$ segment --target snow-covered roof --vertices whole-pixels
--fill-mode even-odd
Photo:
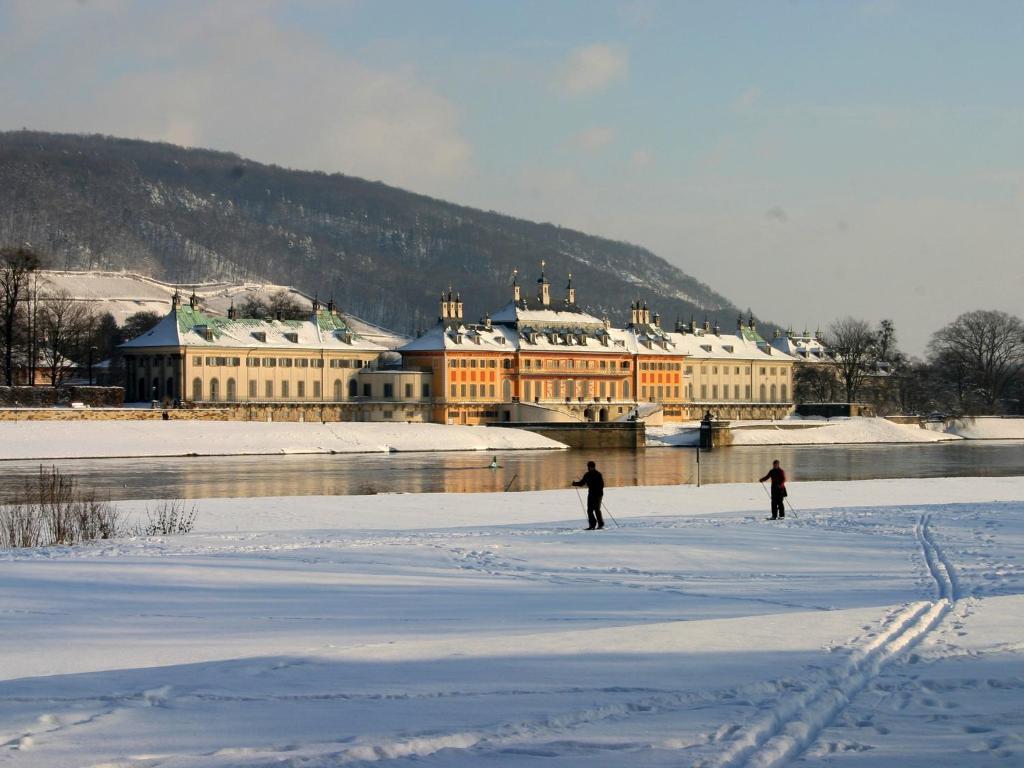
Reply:
[[[807,334],[801,335],[788,334],[779,336],[770,343],[772,347],[799,360],[817,360],[821,361],[828,360],[829,356],[826,348],[816,337]]]
[[[161,315],[170,311],[174,294],[195,294],[200,304],[208,314],[224,316],[232,305],[239,306],[249,299],[265,299],[283,292],[312,312],[312,298],[289,286],[266,283],[247,283],[213,282],[197,284],[172,284],[134,273],[101,271],[43,271],[39,272],[42,289],[49,293],[65,292],[74,298],[93,304],[100,312],[110,312],[121,326],[130,315],[147,310]],[[345,312],[339,312],[349,327],[364,338],[388,348],[394,348],[407,341],[408,337],[394,332]]]
[[[758,360],[781,362],[793,360],[790,356],[740,335],[717,335],[698,333],[669,333],[654,325],[634,326],[626,329],[610,328],[546,328],[497,326],[454,324],[439,324],[423,335],[397,350],[402,353],[421,351],[466,351],[559,353],[624,354],[650,356],[681,356],[703,359]]]
[[[383,353],[387,348],[356,333],[341,316],[326,310],[319,310],[307,320],[264,320],[243,318],[233,319],[210,315],[187,305],[171,311],[153,329],[121,345],[126,349],[176,346],[228,348],[331,350],[354,350]]]
[[[603,326],[603,321],[584,311],[574,304],[555,302],[546,306],[535,300],[522,299],[518,302],[511,301],[492,315],[492,323],[513,325],[543,327],[552,326],[599,327]]]

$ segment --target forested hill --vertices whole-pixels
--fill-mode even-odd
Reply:
[[[554,296],[560,301],[566,275],[571,271],[580,303],[596,315],[608,314],[615,323],[627,320],[630,301],[642,297],[670,323],[678,316],[716,319],[730,329],[738,311],[723,296],[641,247],[457,205],[354,177],[290,170],[249,161],[232,154],[117,138],[18,131],[0,134],[0,246],[29,243],[59,269],[129,269],[170,281],[241,280],[285,283],[326,299],[332,295],[348,311],[403,332],[414,332],[434,324],[439,292],[450,284],[460,291],[471,320],[507,302],[511,273],[518,266],[525,291],[533,292],[540,260],[546,260]]]

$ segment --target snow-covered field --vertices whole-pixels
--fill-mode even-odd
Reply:
[[[944,429],[948,433],[960,436],[969,439],[1024,439],[1024,418],[975,417],[956,420],[947,426],[941,423],[936,426],[940,429]]]
[[[70,422],[46,421],[0,421],[0,459],[38,459],[102,457],[382,452],[389,451],[486,450],[565,448],[560,443],[524,430],[435,424],[334,422],[328,423],[177,421],[92,421]]]
[[[757,421],[731,421],[733,445],[789,445],[895,443],[929,443],[959,439],[958,435],[922,429],[916,425],[897,424],[882,418],[853,417],[831,419],[793,418],[775,422]],[[696,445],[698,441],[698,422],[675,424],[667,424],[661,427],[646,427],[648,446],[685,446]]]
[[[334,766],[354,764],[445,766],[777,766],[792,763],[862,766],[1010,766],[1024,760],[1024,477],[793,484],[790,520],[766,523],[767,498],[758,484],[610,489],[607,504],[622,526],[586,533],[573,490],[513,494],[202,500],[199,531],[188,536],[107,542],[82,548],[0,553],[0,755],[10,766]]]

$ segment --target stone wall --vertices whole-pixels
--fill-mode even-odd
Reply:
[[[0,407],[9,407],[46,408],[80,402],[91,407],[118,407],[124,404],[124,390],[120,387],[109,387],[66,385],[55,388],[43,386],[39,387],[23,386],[12,387],[0,386]]]

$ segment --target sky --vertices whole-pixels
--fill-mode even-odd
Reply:
[[[990,307],[1024,315],[1024,3],[991,1],[697,2],[658,0],[559,1],[285,0],[0,0],[0,128],[112,134],[231,151],[254,160],[365,177],[475,207],[553,223],[645,246],[738,304],[776,322],[811,331],[849,314],[872,323],[891,317],[904,351],[920,356],[932,332],[967,310]]]

